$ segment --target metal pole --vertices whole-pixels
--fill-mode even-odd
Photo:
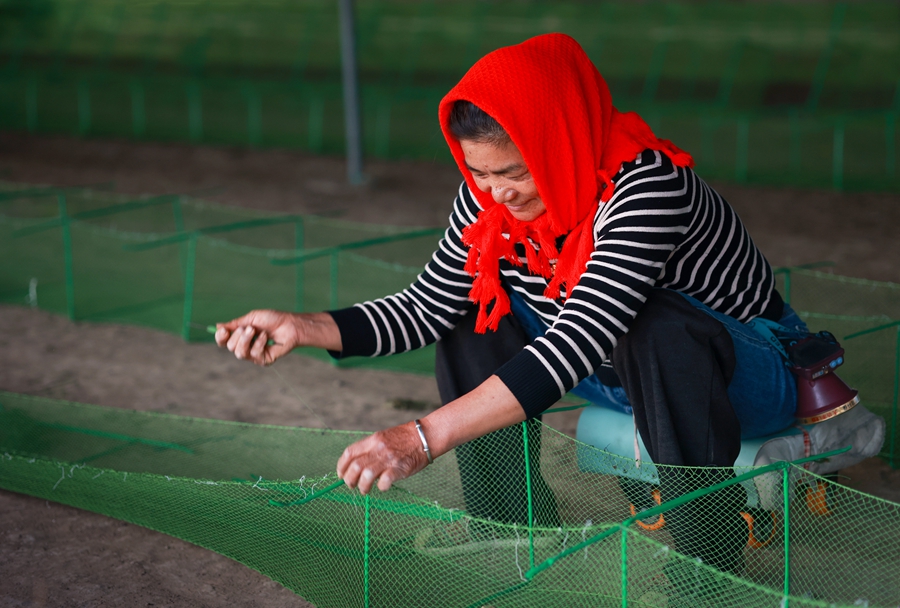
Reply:
[[[347,167],[348,181],[354,185],[363,183],[361,118],[360,113],[356,57],[354,13],[353,0],[339,0],[343,92],[344,104],[347,158]]]

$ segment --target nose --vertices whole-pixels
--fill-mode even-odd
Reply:
[[[499,186],[492,186],[491,191],[492,196],[495,201],[500,204],[512,201],[516,197],[517,193],[515,189],[497,185]]]

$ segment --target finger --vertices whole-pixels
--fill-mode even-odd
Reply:
[[[368,494],[371,490],[376,478],[375,472],[368,467],[363,469],[359,477],[358,486],[360,493],[364,495]]]
[[[350,445],[344,450],[337,464],[337,472],[339,477],[343,478],[352,463],[367,452],[366,442],[371,438],[367,437]]]
[[[257,338],[254,343],[253,350],[259,349],[259,355],[254,355],[254,362],[261,366],[267,366],[272,364],[278,359],[292,350],[280,344],[273,344],[273,341],[266,335]]]
[[[217,328],[225,328],[227,331],[232,332],[237,329],[248,324],[249,322],[248,318],[253,315],[255,311],[251,311],[251,312],[240,317],[234,319],[225,323],[217,323]]]
[[[250,349],[255,332],[255,329],[251,326],[245,326],[243,331],[239,335],[236,347],[234,351],[235,355],[238,359],[248,359],[250,355]]]
[[[347,466],[342,478],[347,486],[352,489],[356,487],[359,481],[360,476],[362,472],[362,467],[358,461],[354,460]]]
[[[382,473],[378,479],[377,488],[382,492],[387,492],[391,487],[393,483],[394,479],[392,474],[388,471]]]
[[[250,356],[253,361],[261,365],[265,364],[264,354],[266,349],[268,339],[268,335],[266,331],[262,330],[253,341],[250,351]]]
[[[338,460],[336,469],[338,477],[344,479],[344,474],[348,466],[352,459],[350,452],[350,447],[346,448]]]
[[[226,346],[228,341],[232,334],[230,330],[226,329],[223,324],[217,324],[216,326],[217,328],[215,334],[215,340],[218,346],[222,347]]]
[[[243,333],[243,327],[234,330],[231,333],[226,344],[226,347],[229,351],[234,352]]]
[[[263,355],[263,365],[270,365],[289,351],[290,350],[280,345],[272,345],[274,346],[267,347]]]

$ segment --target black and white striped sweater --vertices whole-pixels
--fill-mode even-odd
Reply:
[[[654,286],[687,293],[715,310],[745,322],[758,316],[779,319],[782,303],[775,289],[772,268],[753,243],[733,209],[689,168],[676,168],[665,155],[648,149],[619,171],[612,200],[601,205],[595,218],[595,248],[584,274],[567,299],[554,301],[542,296],[548,280],[529,273],[523,249],[519,251],[522,267],[501,260],[500,272],[507,287],[516,291],[551,329],[496,372],[516,397],[530,418],[541,413],[602,364],[632,322]],[[467,297],[473,280],[463,269],[468,251],[461,241],[462,228],[475,221],[481,207],[463,182],[455,202],[450,225],[426,269],[408,289],[396,294],[331,313],[339,326],[344,349],[340,356],[377,356],[395,354],[424,346],[445,336],[472,306]]]

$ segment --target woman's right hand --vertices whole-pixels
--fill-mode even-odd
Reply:
[[[315,346],[341,351],[340,333],[331,315],[324,313],[309,314],[284,312],[273,310],[255,310],[230,322],[217,324],[215,339],[218,345],[234,353],[236,358],[249,360],[258,365],[263,366],[269,365],[298,346]]]

